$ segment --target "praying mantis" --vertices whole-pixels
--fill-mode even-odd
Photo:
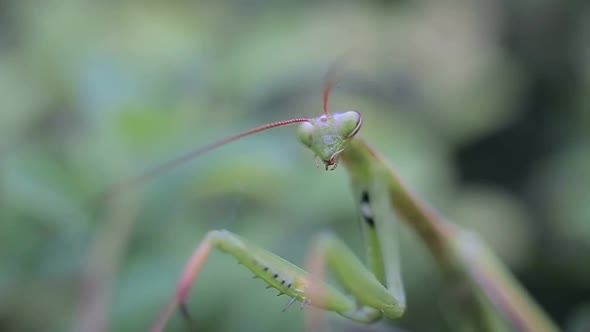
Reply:
[[[289,306],[296,301],[337,313],[353,321],[369,323],[385,317],[394,319],[403,315],[406,309],[406,300],[401,276],[400,255],[398,247],[398,225],[404,224],[415,232],[431,253],[448,282],[467,290],[463,298],[466,315],[472,318],[476,330],[499,331],[509,330],[522,331],[558,331],[557,327],[531,298],[485,244],[472,232],[447,221],[412,193],[402,182],[387,161],[358,136],[362,123],[361,113],[354,111],[332,113],[328,111],[328,99],[334,83],[333,72],[329,71],[323,87],[323,113],[315,118],[295,118],[263,125],[202,147],[152,170],[135,180],[144,180],[162,171],[243,137],[273,128],[294,124],[300,125],[297,132],[300,142],[315,154],[316,166],[323,163],[327,172],[335,171],[341,163],[349,175],[353,194],[360,214],[359,219],[366,248],[366,266],[341,240],[331,233],[324,233],[317,238],[312,250],[313,258],[323,267],[330,268],[345,291],[340,290],[276,255],[226,230],[211,230],[198,245],[183,271],[172,299],[152,327],[152,331],[162,331],[171,315],[178,308],[188,316],[186,301],[191,287],[206,261],[211,249],[216,248],[236,258],[240,263],[273,288],[290,297]]]

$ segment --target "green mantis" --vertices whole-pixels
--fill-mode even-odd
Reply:
[[[396,319],[406,311],[406,300],[400,272],[400,256],[397,237],[399,223],[409,226],[430,251],[450,284],[456,284],[468,290],[463,300],[476,330],[556,331],[557,327],[529,297],[517,282],[476,235],[445,220],[408,190],[385,160],[363,140],[357,136],[362,124],[361,114],[356,111],[329,113],[327,106],[333,80],[329,76],[324,86],[322,115],[315,118],[297,118],[264,125],[206,146],[170,162],[139,178],[141,180],[165,169],[245,136],[271,128],[298,123],[298,139],[316,155],[316,164],[324,163],[326,171],[334,171],[340,163],[345,167],[350,177],[354,198],[358,205],[360,223],[366,247],[366,265],[335,235],[327,232],[318,237],[313,248],[314,257],[324,266],[332,270],[345,292],[314,277],[310,273],[226,230],[210,231],[197,247],[182,273],[177,289],[170,302],[152,328],[160,332],[176,308],[187,314],[186,300],[191,287],[212,249],[216,248],[232,256],[266,283],[291,298],[289,305],[296,301],[334,312],[355,321],[370,323],[385,317]]]

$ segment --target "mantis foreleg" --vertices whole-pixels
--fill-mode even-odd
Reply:
[[[335,236],[323,233],[316,241],[315,247],[319,253],[325,257],[326,266],[334,270],[337,279],[351,295],[351,297],[320,280],[314,278],[304,270],[274,254],[250,243],[238,236],[225,230],[209,232],[194,252],[179,281],[175,295],[166,309],[153,327],[152,331],[161,331],[175,308],[179,306],[186,313],[186,301],[191,286],[205,262],[212,248],[215,247],[231,255],[271,287],[292,298],[289,304],[295,301],[320,307],[326,310],[333,311],[351,319],[362,322],[371,322],[381,318],[382,314],[393,318],[401,316],[405,308],[395,296],[390,293],[350,250]],[[314,303],[313,296],[310,292],[312,284],[319,286],[312,289],[323,289],[322,300]]]

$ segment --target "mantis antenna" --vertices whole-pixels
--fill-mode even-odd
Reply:
[[[328,110],[328,101],[331,91],[337,80],[336,79],[337,75],[341,70],[341,62],[334,62],[330,67],[327,72],[324,80],[323,93],[323,113],[328,116],[331,114]]]
[[[159,174],[167,171],[183,163],[191,160],[205,153],[247,136],[263,131],[274,128],[302,122],[308,122],[311,120],[307,118],[294,118],[292,119],[284,120],[262,125],[246,131],[222,139],[196,149],[177,157],[151,169],[135,177],[129,179],[121,183],[104,193],[100,197],[100,201],[122,192],[126,189],[141,184],[146,181]]]

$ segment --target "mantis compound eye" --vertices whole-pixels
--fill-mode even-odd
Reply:
[[[311,147],[313,139],[312,135],[314,131],[314,127],[311,123],[307,122],[302,122],[299,126],[297,132],[298,139],[302,142],[301,143],[308,147]]]
[[[338,127],[338,134],[345,138],[350,138],[354,136],[359,130],[361,126],[362,122],[362,118],[359,112],[355,111],[348,111],[341,113],[336,113],[333,115],[336,123]]]

